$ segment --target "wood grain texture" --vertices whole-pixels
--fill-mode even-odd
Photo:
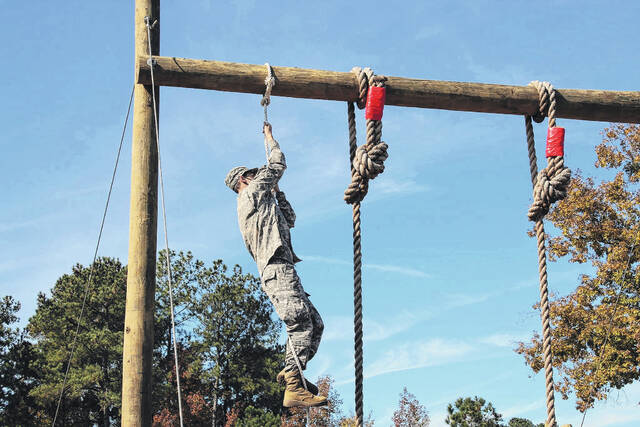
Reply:
[[[522,115],[535,113],[538,105],[538,93],[534,87],[414,79],[388,76],[386,105],[491,113]],[[157,56],[154,71],[156,85],[261,94],[265,92],[265,66],[230,62],[202,60]],[[557,89],[557,117],[593,121],[640,123],[640,91],[616,91]],[[356,81],[352,73],[285,67],[272,66],[277,82],[271,95],[301,98],[341,101],[355,101],[357,97]],[[136,77],[137,83],[150,84],[150,69],[146,57],[142,56],[137,59]]]
[[[127,427],[151,427],[153,419],[152,396],[152,373],[154,329],[154,317],[157,241],[158,177],[158,162],[152,91],[155,90],[156,102],[159,102],[159,88],[141,84],[136,84],[134,92],[130,210],[128,266],[123,353],[122,402],[121,425]],[[135,11],[135,49],[138,56],[148,53],[148,37],[144,17],[149,15],[152,21],[159,18],[160,0],[136,0]],[[151,30],[152,52],[159,53],[159,30]]]

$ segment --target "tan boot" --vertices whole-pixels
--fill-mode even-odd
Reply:
[[[314,395],[318,395],[319,391],[317,386],[311,382],[305,377],[305,378],[307,389],[310,393]],[[285,386],[286,384],[285,377],[284,379],[285,373],[285,368],[278,373],[277,377],[277,381],[281,386]]]
[[[283,406],[287,408],[294,407],[313,407],[327,405],[327,398],[323,396],[316,396],[305,390],[302,384],[299,372],[295,371],[288,371],[284,373],[284,378],[286,385],[284,396]]]

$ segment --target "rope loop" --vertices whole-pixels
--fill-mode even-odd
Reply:
[[[268,108],[267,108],[270,104],[271,98],[270,100],[272,90],[276,83],[276,80],[273,74],[272,68],[268,62],[265,65],[267,71],[267,75],[265,79],[265,92],[259,104],[264,107],[264,124],[269,124],[268,117]]]
[[[529,85],[534,87],[538,90],[539,96],[539,109],[531,118],[537,123],[541,123],[548,115],[550,122],[549,127],[555,126],[555,109],[556,105],[555,100],[555,90],[549,82],[542,82],[535,80],[529,83]]]
[[[528,143],[532,177],[532,181],[534,185],[533,194],[534,201],[529,209],[528,219],[535,222],[542,219],[549,211],[552,204],[566,197],[571,177],[571,170],[564,166],[564,156],[548,157],[548,166],[536,174],[534,168],[536,164],[533,132],[530,121],[526,121]],[[549,128],[556,127],[556,92],[552,85],[548,82],[532,81],[529,85],[535,87],[539,94],[539,108],[537,113],[530,117],[537,122],[541,122],[545,116],[549,116]]]
[[[368,192],[368,181],[375,178],[384,171],[384,162],[388,157],[388,145],[381,140],[382,132],[382,120],[366,120],[367,134],[367,140],[364,145],[357,147],[355,127],[355,114],[352,107],[349,111],[350,151],[352,180],[344,194],[344,199],[347,203],[352,204],[361,202]],[[353,67],[352,71],[357,79],[359,91],[357,104],[360,109],[365,108],[368,88],[374,86],[385,87],[386,77],[375,75],[370,68]]]
[[[359,109],[364,109],[366,105],[366,100],[369,83],[369,80],[374,76],[371,68],[367,67],[363,68],[359,67],[353,67],[351,71],[355,74],[356,80],[358,84],[359,90],[357,105]]]
[[[268,62],[265,65],[267,71],[267,75],[265,79],[265,92],[260,102],[264,109],[264,117],[263,126],[269,124],[268,117],[268,107],[270,104],[271,99],[270,99],[272,90],[276,83],[272,68]],[[265,155],[268,163],[269,157],[269,150],[268,145],[266,139],[264,141]]]
[[[270,104],[270,98],[272,90],[276,83],[276,80],[273,74],[273,70],[268,62],[265,64],[267,71],[267,75],[265,79],[265,84],[266,88],[263,97],[260,102],[261,105],[265,107]]]

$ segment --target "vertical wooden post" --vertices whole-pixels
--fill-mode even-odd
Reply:
[[[126,427],[150,427],[152,423],[152,358],[154,327],[154,311],[157,243],[158,180],[158,161],[152,95],[152,90],[156,90],[156,101],[160,92],[148,85],[137,84],[135,88],[134,102],[132,157],[128,267],[123,359],[122,408],[122,425]],[[135,0],[135,56],[148,56],[149,47],[145,17],[149,15],[151,22],[159,20],[160,0]],[[153,55],[159,55],[159,23],[151,32],[151,42]]]

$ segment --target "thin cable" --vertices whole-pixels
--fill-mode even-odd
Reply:
[[[99,233],[88,280],[85,286],[85,291],[81,307],[81,311],[77,321],[77,325],[72,345],[70,354],[65,371],[63,382],[57,404],[52,426],[55,426],[62,400],[70,368],[75,351],[81,322],[83,317],[86,302],[90,289],[92,279],[95,267],[95,263],[100,244],[113,187],[118,166],[129,117],[134,94],[135,84],[132,89],[122,133],[110,184],[101,223]]]
[[[159,173],[161,193],[161,199],[166,253],[165,251],[166,260],[170,305],[173,345],[176,376],[178,401],[180,422],[180,426],[183,427],[183,417],[181,399],[180,376],[179,371],[177,345],[175,322],[174,310],[171,267],[170,263],[168,239],[166,216],[164,188],[160,152],[158,117],[155,93],[155,87],[153,69],[153,62],[151,42],[151,26],[149,16],[145,16],[145,23],[147,28],[149,52],[149,60],[152,88],[152,97],[156,140],[157,148]]]
[[[618,304],[629,267],[633,252],[637,244],[640,233],[640,228],[636,233],[633,244],[629,251],[627,262],[621,279],[620,288],[617,293],[615,302],[614,303],[614,309],[609,321],[608,329],[602,346],[600,349],[600,353],[598,357],[598,363],[594,372],[594,381],[596,376],[596,375],[601,366],[605,348],[608,342],[613,324],[613,321],[617,312]],[[582,420],[580,426],[583,427],[587,412],[589,408],[587,408],[583,414]]]

